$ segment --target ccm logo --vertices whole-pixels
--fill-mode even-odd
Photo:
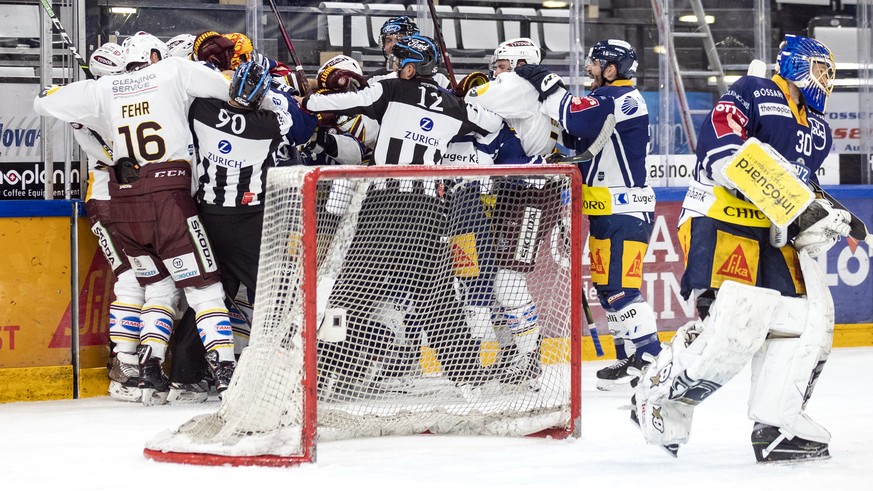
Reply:
[[[172,169],[168,170],[158,171],[153,174],[153,178],[176,177],[183,177],[189,174],[186,169]]]

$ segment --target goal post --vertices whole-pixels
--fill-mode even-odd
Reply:
[[[570,437],[579,435],[581,406],[582,254],[582,181],[576,166],[550,164],[534,166],[462,166],[286,167],[268,171],[260,260],[250,341],[216,412],[199,416],[146,442],[144,456],[157,461],[210,465],[290,466],[315,461],[317,441],[389,435],[439,434]]]

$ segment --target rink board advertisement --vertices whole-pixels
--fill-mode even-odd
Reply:
[[[0,110],[0,200],[43,199],[44,185],[47,179],[41,154],[42,136],[40,126],[40,118],[33,109],[33,101],[41,89],[38,84],[7,83],[0,85],[0,93],[4,94],[4,102]],[[76,154],[74,150],[77,146],[66,124],[54,118],[49,118],[54,138],[53,145],[53,155],[54,165],[49,177],[54,184],[54,198],[63,198],[65,179],[64,165],[65,145],[72,156]],[[80,172],[78,168],[78,162],[73,162],[71,173],[72,198],[79,198]]]
[[[677,234],[678,221],[684,189],[660,189],[657,194],[656,221],[653,234],[643,264],[643,278],[642,293],[656,313],[659,331],[672,331],[695,318],[694,304],[683,299],[680,294],[680,282],[684,267],[684,260]],[[843,239],[828,252],[827,256],[818,258],[834,299],[837,324],[873,324],[873,252],[866,243],[852,244]],[[859,186],[845,189],[829,188],[829,192],[866,223],[873,224],[873,186]],[[600,333],[607,334],[605,313],[600,306],[590,280],[590,262],[586,243],[584,258],[584,274],[585,292]]]
[[[70,216],[12,217],[2,215],[9,205],[0,205],[0,246],[4,252],[0,257],[0,268],[4,273],[0,285],[0,361],[0,369],[71,365],[71,283]],[[78,218],[79,246],[79,323],[80,367],[85,368],[104,367],[108,356],[108,308],[111,300],[113,273],[98,248],[87,219]]]

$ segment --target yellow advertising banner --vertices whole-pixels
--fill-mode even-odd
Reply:
[[[43,367],[62,367],[71,365],[71,328],[72,324],[70,222],[69,217],[0,218],[0,246],[5,251],[0,257],[0,271],[4,272],[0,284],[0,370]],[[80,365],[82,369],[104,369],[108,359],[108,309],[112,294],[113,274],[105,259],[98,249],[87,219],[79,219],[77,225],[79,236],[79,323]]]

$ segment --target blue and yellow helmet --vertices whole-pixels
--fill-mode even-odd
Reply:
[[[828,96],[832,90],[836,71],[836,67],[833,54],[829,48],[817,40],[806,37],[789,34],[781,46],[777,59],[778,72],[781,77],[794,83],[800,90],[807,104],[812,108],[820,112],[824,112]]]

